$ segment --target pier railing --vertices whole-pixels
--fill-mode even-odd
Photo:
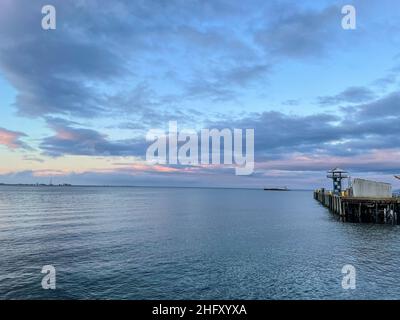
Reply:
[[[396,197],[388,198],[366,198],[350,197],[344,193],[337,195],[323,189],[314,190],[314,198],[336,215],[338,215],[342,221],[357,222],[382,223],[400,224],[400,198]]]

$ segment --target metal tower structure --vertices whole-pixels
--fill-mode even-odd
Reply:
[[[342,190],[342,180],[348,178],[347,171],[344,170],[339,168],[335,168],[327,172],[328,173],[327,178],[329,178],[333,180],[333,190],[334,194],[340,194]]]

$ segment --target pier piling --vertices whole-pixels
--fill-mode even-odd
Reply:
[[[314,191],[314,199],[321,203],[323,206],[327,207],[330,211],[339,216],[341,221],[354,222],[378,223],[379,224],[391,224],[395,225],[400,224],[398,219],[400,211],[400,198],[395,197],[389,198],[357,197],[351,197],[343,195],[334,194],[323,189]]]

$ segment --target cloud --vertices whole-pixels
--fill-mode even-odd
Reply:
[[[262,180],[257,176],[251,179],[235,176],[233,169],[198,168],[194,167],[178,170],[174,168],[166,166],[153,166],[132,164],[121,168],[114,168],[96,169],[79,172],[64,170],[31,170],[0,173],[0,183],[48,183],[51,177],[54,184],[69,183],[83,185],[110,185],[151,186],[186,186],[190,187],[197,186],[210,187],[208,186],[223,187],[231,186],[240,187],[255,185],[262,186]]]
[[[275,166],[264,168],[269,176],[276,174],[273,170],[285,170],[278,162],[286,163],[288,170],[307,170],[336,162],[349,165],[354,158],[354,170],[388,169],[384,165],[385,159],[365,164],[363,156],[376,159],[379,152],[390,153],[390,170],[395,168],[393,146],[400,144],[399,111],[399,94],[395,92],[381,97],[368,87],[352,86],[337,94],[328,96],[320,92],[318,102],[327,106],[343,105],[336,114],[327,111],[309,115],[302,111],[297,115],[274,111],[247,113],[253,110],[262,110],[257,94],[266,92],[266,81],[277,69],[276,65],[287,59],[315,64],[318,58],[329,55],[358,32],[343,32],[339,38],[341,14],[340,7],[309,4],[296,5],[291,1],[255,1],[246,2],[219,0],[209,2],[172,0],[147,2],[122,0],[111,3],[98,0],[77,1],[5,1],[0,12],[0,72],[16,91],[15,107],[20,115],[45,119],[53,133],[42,140],[39,146],[44,155],[55,157],[66,155],[112,156],[144,156],[147,145],[143,133],[150,127],[164,127],[170,119],[188,127],[203,125],[210,128],[254,128],[256,136],[256,158],[259,163],[270,163]],[[40,29],[41,5],[50,3],[56,5],[58,16],[57,30],[48,32]],[[28,147],[22,142],[24,134],[3,129],[1,143],[11,149]],[[113,140],[97,127],[84,125],[90,119],[121,134],[121,130],[131,130],[132,138]],[[84,179],[91,177],[100,182],[102,173],[128,182],[131,176],[121,167],[118,172],[88,172]],[[393,70],[375,83],[384,86],[395,83],[397,70]],[[198,168],[196,174],[220,176],[223,170]],[[295,106],[305,97],[283,101],[284,105]],[[178,180],[179,174],[189,172],[187,168],[177,167],[172,170]],[[24,160],[41,162],[37,155],[28,155]],[[270,98],[285,92],[278,82],[277,89]],[[283,77],[291,66],[291,62],[282,65]],[[162,167],[157,174],[170,174],[170,168]],[[246,110],[241,102],[242,96],[247,98]],[[246,111],[239,117],[235,117],[235,111]],[[208,102],[218,102],[210,107]],[[196,181],[191,176],[187,181]]]
[[[376,79],[373,83],[373,85],[377,86],[382,89],[384,89],[391,85],[395,84],[397,81],[398,76],[397,73],[393,73],[395,72],[391,73],[390,73],[380,78]]]
[[[267,64],[250,64],[248,65],[237,65],[227,69],[219,73],[216,77],[218,82],[224,83],[227,86],[238,85],[243,87],[247,85],[256,79],[260,79],[264,77],[271,70],[271,66]]]
[[[287,115],[283,113],[275,111],[268,111],[270,112],[255,113],[245,118],[236,121],[224,122],[217,122],[209,125],[212,127],[225,128],[251,128],[255,130],[255,148],[258,156],[270,156],[274,154],[279,154],[287,152],[311,150],[321,148],[323,143],[329,142],[337,139],[339,130],[333,123],[341,119],[337,116],[326,114],[319,114],[307,116],[293,115]]]
[[[208,124],[209,127],[226,128],[251,128],[255,130],[255,142],[256,160],[260,161],[283,158],[289,154],[297,153],[309,155],[319,155],[345,157],[352,157],[370,152],[372,150],[383,150],[393,148],[400,144],[399,107],[400,99],[398,93],[392,93],[365,105],[361,103],[343,109],[343,114],[322,113],[310,115],[288,115],[281,112],[273,111],[254,113],[240,119],[213,122]]]
[[[46,161],[43,159],[35,156],[31,156],[25,155],[21,158],[25,161],[34,162],[40,163],[44,163]]]
[[[195,79],[187,84],[186,91],[186,96],[192,99],[208,99],[215,102],[231,100],[235,99],[236,95],[234,91],[230,88],[224,84],[216,81],[212,81],[204,79]]]
[[[57,30],[45,31],[40,28],[40,8],[49,2],[16,0],[8,3],[2,9],[0,20],[0,69],[8,81],[17,91],[15,105],[21,115],[35,117],[54,115],[91,118],[101,116],[117,115],[121,109],[109,103],[109,97],[117,95],[127,88],[134,87],[147,80],[162,82],[161,75],[173,72],[178,76],[173,85],[183,95],[198,92],[197,98],[202,98],[205,91],[209,95],[223,95],[225,89],[213,89],[213,80],[206,77],[203,84],[190,85],[186,91],[187,78],[196,79],[199,68],[214,72],[211,61],[224,62],[225,81],[241,86],[264,71],[263,62],[248,66],[241,63],[255,55],[253,47],[244,41],[238,33],[224,27],[219,23],[222,19],[238,21],[246,7],[226,1],[218,0],[205,4],[199,1],[184,2],[180,1],[158,1],[142,3],[122,0],[112,4],[97,0],[83,1],[50,1],[57,9]],[[141,107],[149,108],[139,100],[127,109],[139,112]],[[207,27],[202,22],[204,18],[211,24]],[[157,92],[158,98],[166,96]]]
[[[179,108],[180,104],[184,98],[181,96],[172,94],[168,95],[160,95],[145,82],[141,82],[132,88],[118,92],[118,93],[107,98],[107,105],[114,111],[109,113],[110,117],[120,118],[122,117],[126,120],[116,126],[123,129],[143,130],[160,126],[164,126],[169,120],[173,119],[183,123],[187,123],[191,121],[197,121],[199,117],[204,116],[202,112],[194,110],[190,108]],[[193,117],[193,113],[197,118]]]
[[[359,103],[371,100],[375,98],[375,93],[371,89],[364,87],[350,87],[338,94],[333,96],[323,96],[318,98],[319,104],[325,106],[329,105],[333,105],[341,103]]]
[[[31,149],[27,144],[20,140],[22,138],[27,136],[25,133],[13,131],[8,130],[0,127],[0,145],[3,145],[12,150],[19,149]]]
[[[354,107],[348,107],[343,109],[349,113],[353,112],[357,117],[364,119],[389,118],[393,118],[398,120],[400,115],[400,92],[394,92],[368,103],[358,105]],[[393,124],[391,130],[397,131],[399,126]]]
[[[335,31],[340,29],[338,22],[341,18],[341,12],[339,7],[335,6],[330,6],[319,11],[311,10],[302,10],[292,3],[286,4],[275,5],[274,12],[276,16],[271,16],[266,25],[255,34],[255,39],[262,48],[269,54],[274,56],[296,58],[306,58],[319,56],[323,53],[334,43],[335,37]]]
[[[265,63],[256,64],[234,63],[227,66],[217,68],[210,76],[197,77],[192,79],[186,83],[182,101],[185,97],[191,99],[200,99],[203,101],[206,99],[216,102],[224,101],[235,100],[239,97],[240,90],[244,88],[248,88],[253,85],[257,85],[258,80],[260,85],[272,71],[272,66]]]
[[[59,14],[57,31],[43,31],[40,26],[40,14],[41,2],[32,2],[14,1],[4,8],[0,25],[0,67],[7,79],[17,91],[15,104],[20,114],[30,116],[38,116],[50,114],[61,114],[83,116],[95,116],[105,107],[102,103],[102,96],[94,84],[99,84],[127,73],[124,67],[124,60],[119,56],[115,46],[104,42],[96,41],[99,37],[93,34],[94,30],[90,30],[92,20],[95,12],[91,13],[90,8],[85,6],[79,7],[78,2],[67,4],[61,1],[54,1]],[[69,25],[64,21],[70,19],[74,20],[82,14],[88,19],[86,29],[76,30],[76,25]]]
[[[300,104],[300,101],[297,99],[288,99],[290,100],[286,100],[282,102],[283,105],[290,106],[296,106]]]
[[[56,132],[55,135],[45,138],[40,144],[40,148],[44,154],[55,157],[66,155],[78,155],[101,156],[130,156],[139,155],[141,156],[145,154],[146,143],[144,139],[129,139],[114,141],[108,140],[107,136],[95,130],[83,128],[78,128],[73,126],[68,122],[61,119],[48,119],[49,126]]]
[[[348,158],[354,157],[369,153],[373,150],[389,150],[400,143],[399,109],[397,106],[399,97],[397,93],[392,93],[371,103],[365,104],[356,104],[351,107],[343,109],[343,114],[322,113],[311,115],[289,115],[281,112],[273,111],[254,113],[238,119],[228,117],[215,121],[207,121],[203,127],[210,128],[239,128],[243,129],[250,128],[255,130],[255,152],[257,162],[271,161],[285,158],[288,155],[296,154]],[[59,119],[49,119],[48,123],[56,134],[43,140],[39,147],[48,155],[57,156],[66,154],[75,155],[134,155],[143,159],[148,145],[144,136],[145,131],[138,132],[136,138],[116,141],[112,141],[105,135],[95,130],[82,128],[79,124],[67,122]],[[182,123],[177,123],[182,130]]]
[[[139,126],[154,126],[175,114],[188,118],[191,112],[184,111],[190,103],[208,100],[212,102],[240,101],[242,94],[249,88],[264,88],[266,79],[274,71],[274,63],[265,52],[283,57],[287,56],[302,57],[318,54],[333,42],[334,32],[333,22],[340,16],[340,9],[332,6],[319,11],[303,10],[297,6],[275,2],[251,1],[251,5],[222,0],[218,0],[205,4],[200,1],[158,1],[142,3],[122,0],[111,4],[97,0],[83,1],[50,1],[57,9],[57,30],[45,31],[40,28],[40,8],[44,1],[26,3],[20,0],[16,0],[3,7],[0,22],[0,69],[8,81],[16,90],[15,106],[20,115],[35,117],[55,116],[88,118],[105,117],[109,118],[128,117]]]
[[[380,172],[388,174],[398,174],[400,170],[399,167],[398,160],[400,153],[397,149],[382,149],[380,150],[369,150],[362,154],[350,157],[343,157],[331,155],[311,155],[293,154],[287,155],[281,159],[268,161],[258,164],[257,169],[270,170],[274,170],[319,172],[324,171],[337,166],[345,168],[350,171],[357,172]]]
[[[396,187],[400,187],[399,183],[393,177],[393,173],[398,173],[395,168],[395,162],[392,162],[393,167],[385,163],[384,159],[379,160],[373,156],[370,160],[367,156],[358,158],[351,162],[338,158],[314,158],[289,157],[283,161],[257,163],[256,173],[250,176],[237,176],[233,174],[234,170],[209,168],[203,168],[186,171],[164,169],[166,170],[156,170],[149,165],[145,171],[142,167],[129,166],[119,169],[91,170],[79,172],[64,170],[30,170],[4,173],[0,173],[0,183],[48,183],[51,177],[54,184],[70,183],[76,185],[103,185],[126,186],[142,186],[213,187],[246,188],[262,188],[266,186],[287,185],[292,188],[311,189],[317,186],[329,186],[330,182],[326,178],[325,172],[337,163],[341,163],[353,172],[362,173],[362,177],[391,183]],[[375,167],[383,166],[381,171],[376,171]],[[396,160],[391,158],[389,162]]]

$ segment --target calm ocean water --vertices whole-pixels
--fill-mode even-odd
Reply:
[[[354,299],[400,299],[400,226],[354,224],[338,222],[328,211],[313,200],[311,192],[268,192],[260,190],[160,188],[55,187],[13,187],[1,186],[0,191],[0,299],[24,298],[29,299],[53,298],[82,299],[94,298],[107,299]],[[41,286],[41,267],[50,264],[57,269],[57,290],[43,290]],[[355,290],[344,291],[341,286],[342,276],[341,270],[344,264],[353,264],[357,271]]]

